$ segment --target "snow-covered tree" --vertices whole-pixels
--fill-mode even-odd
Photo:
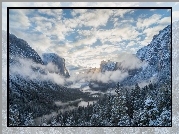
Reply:
[[[44,126],[48,126],[47,120],[46,117],[42,117],[41,120],[42,124],[40,125]]]
[[[17,105],[10,105],[9,108],[9,126],[16,126],[20,125],[20,122],[21,124],[19,109],[18,111]]]
[[[25,120],[24,125],[27,126],[33,126],[34,124],[34,120],[32,114],[33,113],[28,113]]]
[[[159,112],[155,102],[150,95],[149,97],[148,95],[147,100],[146,98],[144,105],[145,103],[143,110],[140,111],[139,117],[140,121],[139,119],[139,124],[137,125],[142,126],[155,126],[156,124],[157,118],[159,114]]]
[[[55,116],[56,115],[52,115],[51,120],[51,126],[57,126],[57,120]]]
[[[168,109],[164,108],[163,111],[159,117],[158,119],[157,117],[157,120],[156,125],[159,126],[171,126],[172,119],[171,116],[171,110],[166,110]]]

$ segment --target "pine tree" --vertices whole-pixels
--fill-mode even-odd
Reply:
[[[24,123],[25,126],[33,126],[34,124],[34,120],[32,114],[33,113],[28,113],[28,116],[27,114],[26,119]]]
[[[152,98],[151,96],[148,96],[146,100],[145,99],[145,104],[143,110],[140,111],[140,113],[139,118],[140,118],[139,122],[139,126],[155,126],[156,124],[156,123],[159,113],[157,106],[155,102]]]
[[[133,91],[134,103],[134,108],[135,110],[139,109],[142,104],[141,99],[140,101],[141,94],[141,90],[138,84],[139,83],[136,83],[135,88]]]
[[[163,108],[163,111],[159,117],[158,119],[157,117],[156,125],[159,126],[171,126],[172,119],[171,116],[171,110],[167,110],[166,108]]]
[[[51,121],[51,126],[57,126],[57,120],[55,116],[53,115],[52,114]]]
[[[21,123],[19,109],[18,111],[17,105],[10,105],[9,108],[9,126],[19,126],[20,124]]]
[[[58,122],[59,126],[63,126],[63,116],[61,112],[58,116]]]
[[[127,113],[127,109],[128,109],[126,106],[126,97],[124,93],[122,91],[122,87],[121,89],[120,85],[118,81],[117,87],[115,91],[117,94],[117,96],[113,98],[111,114],[110,123],[114,125],[112,126],[117,126],[117,125],[121,126],[130,125],[130,121],[127,119],[131,119],[130,118]]]
[[[101,114],[102,110],[100,105],[98,103],[94,105],[93,108],[93,112],[90,120],[90,124],[92,124],[92,126],[100,126],[101,124],[102,119]]]
[[[120,119],[119,120],[118,125],[121,126],[130,126],[130,118],[128,114],[127,113],[128,108],[126,106],[126,97],[123,95],[118,98],[119,100],[119,109],[118,114]]]

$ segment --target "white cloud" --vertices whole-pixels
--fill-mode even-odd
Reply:
[[[140,36],[140,33],[131,25],[127,25],[124,27],[117,28],[106,30],[101,30],[96,32],[95,37],[99,39],[100,39],[101,42],[104,43],[107,41],[109,41],[114,44],[115,44],[123,40],[131,40],[136,39],[139,34]]]
[[[136,24],[138,29],[142,29],[147,28],[154,24],[158,23],[159,19],[160,21],[161,15],[157,14],[155,14],[153,15],[148,18],[143,19],[145,18],[139,18],[137,24]]]
[[[66,19],[63,21],[64,25],[70,28],[75,28],[80,25],[80,20],[75,18],[71,19]]]
[[[162,18],[162,19],[158,21],[158,24],[166,25],[170,25],[171,23],[171,17],[166,17]]]
[[[31,24],[28,17],[26,15],[26,11],[25,9],[19,10],[21,9],[9,9],[11,10],[9,11],[14,13],[10,13],[9,18],[9,22],[10,30],[12,29],[10,28],[16,29],[20,29],[24,30],[28,29]]]
[[[48,48],[52,46],[51,41],[46,35],[42,34],[33,33],[32,35],[32,33],[28,33],[28,31],[25,35],[24,32],[20,31],[14,31],[13,34],[15,34],[17,37],[22,39],[26,41],[31,47],[37,51],[40,56],[42,52],[46,52],[48,49]]]
[[[134,19],[132,18],[125,18],[125,17],[121,19],[117,18],[114,18],[113,22],[114,24],[114,28],[118,28],[125,27],[133,25],[133,23],[135,23]]]
[[[66,82],[65,81],[64,77],[58,74],[54,73],[49,73],[49,71],[54,71],[54,72],[58,70],[56,66],[52,64],[47,65],[47,66],[35,63],[32,60],[28,59],[24,59],[18,58],[18,60],[20,63],[19,65],[15,64],[10,67],[10,72],[11,76],[12,74],[14,75],[19,74],[24,77],[27,78],[31,79],[32,80],[36,79],[37,80],[50,80],[55,83],[58,84],[62,85]],[[47,75],[42,74],[38,72],[34,72],[31,67],[35,67],[35,68],[39,67],[44,70],[45,70],[46,74]]]
[[[118,46],[111,45],[107,44],[103,44],[102,46],[90,47],[86,46],[82,48],[68,54],[65,58],[65,59],[70,61],[70,63],[77,66],[79,65],[85,67],[99,67],[101,61],[107,59],[114,59],[112,58],[116,56],[116,54],[113,54],[113,52],[118,51],[120,52],[121,48]]]
[[[78,33],[82,36],[90,36],[95,33],[94,32],[93,30],[79,30]]]
[[[131,13],[129,12],[133,11],[133,9],[116,9],[118,10],[114,10],[114,16],[119,16],[123,18],[126,13]]]
[[[117,82],[122,80],[128,76],[128,73],[126,72],[122,72],[121,70],[117,70],[115,71],[106,71],[103,73],[102,73],[98,71],[91,72],[87,72],[81,73],[73,77],[73,79],[69,79],[69,81],[74,80],[72,81],[76,81],[76,82],[81,80],[88,81],[96,81],[100,82],[107,83],[110,81]]]
[[[142,47],[132,47],[134,48],[130,48],[130,49],[126,51],[129,52],[132,54],[136,54],[137,50],[138,50]]]
[[[74,17],[75,16],[78,14],[82,14],[87,12],[87,9],[73,9],[71,13]]]
[[[119,65],[118,66],[123,68],[124,69],[136,69],[141,67],[144,63],[138,59],[135,55],[128,53],[121,53],[121,55],[120,53],[116,59],[117,62],[119,62]]]
[[[153,36],[159,33],[159,31],[165,28],[167,26],[165,25],[156,25],[158,26],[148,28],[144,30],[145,35],[146,33],[146,38],[144,39],[145,45],[149,44],[152,40]]]
[[[31,22],[35,23],[37,26],[36,25],[35,30],[42,33],[47,36],[49,36],[54,35],[58,37],[58,40],[64,40],[66,35],[68,34],[68,32],[72,31],[72,27],[71,29],[68,25],[64,25],[64,24],[61,20],[62,15],[62,11],[60,10],[45,10],[41,11],[41,9],[38,10],[41,12],[46,13],[57,17],[55,18],[50,18],[50,19],[46,17],[37,15],[34,17],[30,18]]]
[[[36,14],[30,15],[28,9],[24,15],[28,15],[32,16],[28,18],[28,22],[38,25],[33,28],[31,32],[24,35],[19,31],[15,33],[21,37],[25,40],[35,49],[40,53],[47,51],[54,52],[65,58],[70,64],[85,66],[99,66],[100,61],[103,59],[111,59],[116,56],[116,52],[127,51],[131,51],[134,53],[138,48],[131,48],[135,43],[140,44],[147,45],[148,41],[149,43],[154,34],[158,32],[159,28],[157,29],[149,29],[152,24],[163,24],[169,23],[169,16],[161,19],[161,15],[156,14],[148,18],[141,18],[138,22],[138,28],[143,28],[145,33],[140,33],[137,28],[132,25],[135,23],[134,19],[130,18],[130,15],[132,15],[133,10],[124,10],[120,9],[106,10],[91,10],[88,13],[86,9],[74,10],[70,13],[75,17],[66,19],[62,19],[62,10],[43,10],[39,9],[38,12],[41,14]],[[118,6],[137,5],[137,3],[80,3],[81,4],[87,6],[97,6],[98,4],[111,6],[114,5]],[[106,26],[110,18],[115,18],[109,21],[114,22],[114,26],[111,30],[107,28],[103,30],[100,26]],[[79,36],[77,35],[73,37],[75,41],[67,41],[66,36],[70,36],[70,33],[74,33],[78,29]],[[102,46],[94,48],[89,48],[99,40],[102,42]],[[122,44],[119,43],[124,40],[130,41],[127,47],[123,45],[124,49],[121,48]],[[89,46],[82,49],[77,49],[72,52],[69,50],[73,50],[76,47],[83,46]],[[142,41],[139,36],[146,33],[147,37]],[[53,36],[57,37],[54,41],[56,45],[53,43],[49,36]],[[45,17],[45,14],[55,17],[53,19]],[[129,18],[125,18],[125,13],[130,13]],[[41,32],[42,35],[34,34],[35,31]],[[58,44],[56,43],[63,40],[64,44]],[[90,27],[91,29],[87,30],[83,30],[83,26],[88,29]],[[79,3],[71,3],[78,6]],[[133,42],[132,40],[137,40],[137,43]],[[113,45],[105,44],[109,42]],[[39,5],[39,3],[35,5]],[[51,3],[54,7],[53,3]],[[41,16],[39,15],[44,14]],[[118,46],[119,47],[113,47]],[[127,49],[130,48],[130,50]]]
[[[69,80],[78,81],[82,79],[86,81],[100,81],[106,83],[110,81],[117,82],[122,80],[129,75],[128,74],[128,73],[121,70],[113,71],[107,71],[103,73],[99,72],[99,70],[93,70],[95,71],[81,73],[76,76],[72,76],[74,77],[69,79]],[[133,69],[141,67],[144,63],[139,60],[138,58],[133,55],[125,53],[124,53],[120,55],[119,54],[115,61],[121,62],[121,67],[124,69]],[[96,62],[92,62],[91,60],[87,63],[90,64],[90,63],[93,64],[99,62],[99,64],[102,60],[100,58],[98,62],[97,60],[99,59],[94,58],[96,59],[92,59]],[[114,58],[113,59],[114,61]]]
[[[97,10],[99,9],[95,10],[91,10],[90,12],[86,12],[82,14],[77,18],[80,19],[80,23],[82,23],[82,25],[87,26],[95,27],[96,28],[100,26],[105,26],[108,21],[109,17],[111,16],[113,12],[110,10],[106,9],[100,10],[101,9]]]
[[[62,9],[38,9],[38,12],[43,14],[51,16],[56,17],[59,19],[61,19],[63,11]]]
[[[73,31],[71,28],[65,26],[63,23],[57,22],[53,28],[52,26],[52,28],[49,32],[51,33],[49,34],[56,35],[57,35],[58,39],[61,40],[65,40],[65,36],[66,36],[68,32]]]
[[[94,36],[90,36],[92,37],[83,38],[85,39],[80,39],[77,41],[73,43],[70,44],[74,46],[87,45],[91,45],[97,41],[97,38]]]
[[[137,43],[133,41],[131,41],[127,44],[126,48],[127,46],[127,48],[135,45]]]

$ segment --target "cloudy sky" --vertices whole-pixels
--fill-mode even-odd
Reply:
[[[23,39],[27,41],[32,48],[36,50],[40,54],[46,52],[53,52],[66,59],[67,68],[69,69],[72,67],[71,65],[78,67],[99,67],[101,60],[111,60],[115,61],[120,53],[131,53],[135,54],[138,49],[148,44],[152,39],[152,37],[165,27],[171,23],[171,11],[166,9],[158,9],[154,10],[148,9],[73,9],[75,10],[69,9],[11,9],[9,13],[10,32]],[[136,3],[130,3],[134,6],[140,6]],[[175,3],[176,7],[179,4]],[[8,6],[4,4],[4,7]]]

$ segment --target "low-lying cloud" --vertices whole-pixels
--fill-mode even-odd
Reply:
[[[134,55],[134,54],[122,53],[118,55],[116,59],[116,60],[119,64],[118,63],[118,67],[122,67],[122,69],[137,69],[143,66],[145,63],[143,62],[139,59]]]
[[[141,67],[145,64],[143,62],[139,60],[136,56],[129,54],[120,54],[117,59],[114,59],[119,63],[118,66],[119,67],[118,70],[113,71],[109,71],[101,72],[100,69],[92,70],[94,71],[84,70],[79,72],[79,74],[74,73],[68,78],[63,77],[63,76],[56,72],[60,72],[60,71],[57,66],[52,63],[45,65],[35,63],[31,60],[30,59],[26,59],[18,58],[19,64],[15,64],[10,66],[10,74],[19,74],[30,79],[35,80],[49,80],[57,84],[62,85],[66,85],[66,83],[70,83],[69,82],[74,84],[77,83],[83,83],[93,81],[105,83],[114,82],[119,82],[128,77],[128,70],[132,69],[136,69]],[[34,71],[32,68],[39,68],[39,70],[35,72]]]
[[[117,70],[115,71],[106,71],[102,73],[103,72],[96,72],[84,73],[80,73],[75,76],[71,76],[68,80],[67,78],[67,81],[75,82],[73,83],[84,81],[96,81],[100,82],[107,83],[111,81],[112,82],[118,82],[122,80],[128,76],[128,73],[126,72],[122,72],[121,70]]]
[[[55,83],[62,85],[64,85],[65,81],[64,77],[63,76],[56,73],[52,73],[58,71],[58,67],[51,63],[50,63],[46,65],[38,64],[29,59],[17,58],[18,61],[20,61],[16,64],[11,65],[9,70],[11,75],[19,75],[19,74],[24,77],[32,80],[49,80]],[[39,68],[39,71],[36,72],[33,72],[35,71],[31,68]],[[40,72],[41,69],[42,72]]]

